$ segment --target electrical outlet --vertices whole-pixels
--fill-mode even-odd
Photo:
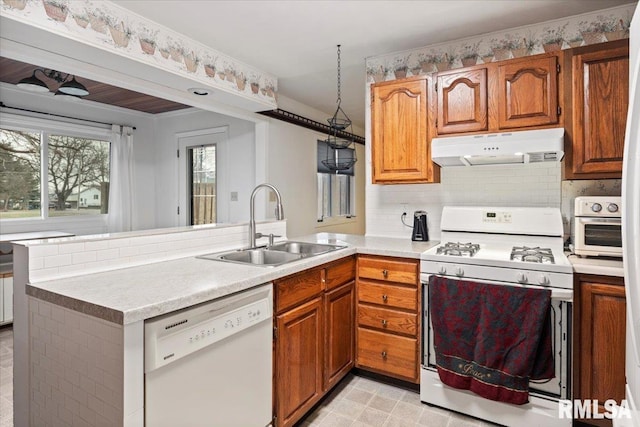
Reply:
[[[272,202],[276,202],[277,200],[275,193],[272,191],[270,191],[269,194],[269,201]]]
[[[238,192],[236,191],[232,191],[230,194],[230,201],[238,201]]]

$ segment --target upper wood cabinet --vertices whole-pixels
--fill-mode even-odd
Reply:
[[[487,68],[464,71],[451,71],[438,73],[437,82],[437,122],[438,134],[443,134],[478,131],[484,131],[488,129],[487,78]]]
[[[372,183],[396,183],[437,182],[439,178],[439,168],[432,166],[428,141],[428,98],[430,77],[421,76],[371,85],[372,169]]]
[[[438,73],[435,98],[436,119],[436,135],[446,135],[473,132],[497,132],[514,129],[529,129],[535,127],[551,127],[561,124],[559,62],[562,52],[556,52],[448,71]]]
[[[572,179],[617,178],[621,177],[629,88],[629,58],[628,39],[574,49],[565,61],[572,69],[570,92],[568,98],[573,110],[566,127],[567,137],[566,177]]]
[[[498,66],[498,129],[519,128],[548,125],[558,123],[558,76],[559,70],[557,56],[549,56],[537,59],[526,59],[508,62]]]

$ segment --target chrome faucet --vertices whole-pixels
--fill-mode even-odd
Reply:
[[[282,204],[281,194],[275,186],[267,183],[263,183],[256,186],[251,194],[250,201],[250,210],[249,233],[249,247],[252,248],[256,247],[256,239],[264,236],[260,233],[256,233],[255,230],[256,227],[255,222],[255,196],[258,190],[263,187],[266,187],[272,190],[276,194],[277,202],[275,213],[276,219],[280,220],[284,219],[284,212]]]

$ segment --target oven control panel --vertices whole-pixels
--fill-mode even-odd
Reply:
[[[511,212],[501,211],[484,211],[483,214],[483,220],[482,218],[483,223],[493,223],[508,224],[512,223],[512,216]]]

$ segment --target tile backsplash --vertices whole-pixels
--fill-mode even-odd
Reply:
[[[441,173],[441,184],[383,185],[368,184],[366,196],[367,206],[367,235],[411,238],[411,229],[402,224],[400,217],[403,212],[407,212],[407,224],[412,225],[412,214],[414,210],[426,210],[428,214],[428,224],[432,241],[440,238],[440,219],[443,206],[508,206],[561,207],[561,163],[550,162],[521,165],[507,165],[442,168]]]

